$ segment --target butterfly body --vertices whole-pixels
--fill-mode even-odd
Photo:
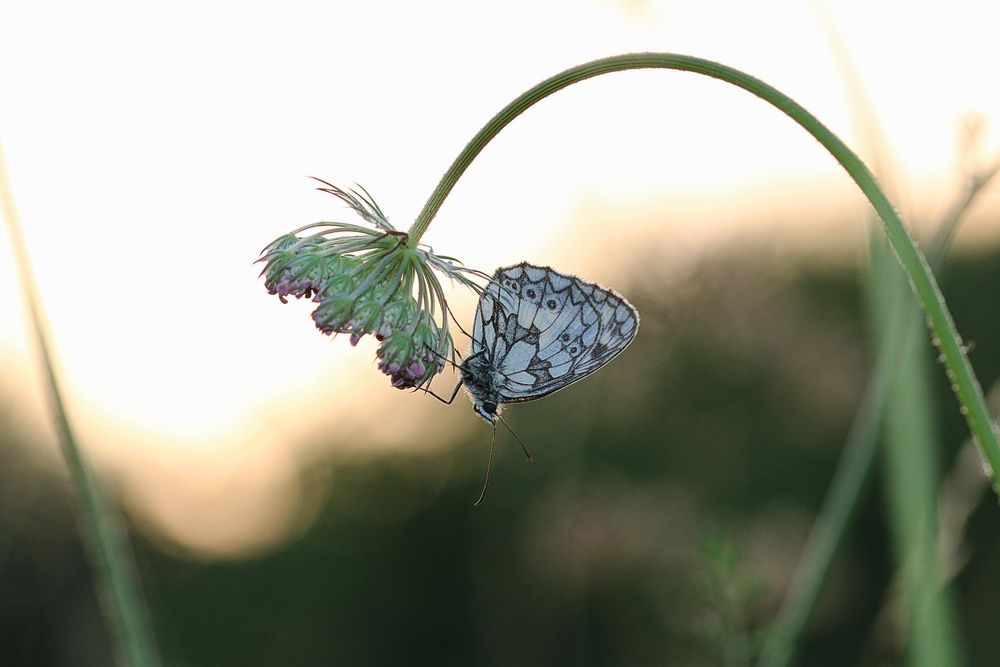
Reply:
[[[495,424],[502,400],[499,388],[502,378],[492,360],[480,354],[480,356],[471,356],[463,360],[459,368],[462,376],[462,383],[474,404],[474,411],[491,424]]]
[[[473,328],[471,353],[460,364],[462,383],[471,398],[475,412],[488,422],[494,424],[502,404],[532,400],[543,397],[579,380],[602,367],[626,348],[636,336],[639,320],[638,312],[625,298],[613,291],[552,269],[523,263],[497,270],[480,299]]]

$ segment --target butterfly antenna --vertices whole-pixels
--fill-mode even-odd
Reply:
[[[454,323],[463,334],[471,340],[472,336],[467,332],[455,316],[452,310],[445,300],[444,306],[449,315]]]
[[[517,441],[521,447],[528,461],[531,462],[533,458],[521,439],[519,437],[501,416],[498,414],[497,416],[510,433],[512,434]]]
[[[486,495],[490,480],[493,461],[496,438],[496,429],[494,424],[493,431],[493,435],[489,452],[487,469],[483,487],[479,499],[473,504],[477,508],[483,501]]]

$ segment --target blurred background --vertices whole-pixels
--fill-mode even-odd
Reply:
[[[503,105],[535,83],[569,66],[618,52],[673,51],[714,59],[756,75],[796,99],[869,160],[917,236],[926,240],[966,190],[969,176],[1000,151],[995,8],[969,0],[933,7],[895,1],[829,3],[774,0],[756,3],[635,0],[537,0],[490,7],[467,3],[174,3],[165,6],[99,1],[11,3],[0,12],[0,137],[74,426],[91,462],[124,511],[161,649],[169,665],[692,665],[749,664],[785,593],[872,369],[872,334],[865,309],[870,213],[861,194],[830,156],[791,121],[743,91],[695,75],[658,71],[620,73],[585,82],[541,102],[500,134],[462,178],[423,240],[483,271],[527,259],[615,287],[638,307],[643,317],[638,340],[609,367],[571,389],[505,413],[536,459],[527,465],[510,435],[500,432],[494,479],[486,504],[475,510],[491,433],[461,396],[453,406],[393,389],[375,367],[373,343],[324,338],[312,328],[309,303],[282,304],[265,292],[252,261],[278,235],[316,220],[355,220],[306,176],[367,188],[398,228],[406,229],[461,146]],[[112,658],[48,406],[7,234],[0,239],[0,665],[104,665]],[[883,484],[878,471],[804,639],[801,665],[898,664],[906,652]],[[970,665],[995,665],[1000,559],[997,502],[989,496],[943,373],[931,383],[947,542],[963,654]],[[986,187],[970,206],[947,263],[943,287],[984,389],[1000,374],[1000,190]],[[452,293],[452,306],[467,325],[476,306],[471,294]]]

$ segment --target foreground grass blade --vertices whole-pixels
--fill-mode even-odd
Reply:
[[[11,241],[12,250],[22,285],[39,353],[59,442],[80,506],[83,539],[88,549],[95,574],[98,596],[116,643],[117,657],[122,664],[134,667],[159,667],[160,661],[152,633],[133,558],[117,511],[104,497],[83,453],[75,440],[65,408],[43,325],[41,310],[4,162],[2,147],[0,147],[0,203]]]

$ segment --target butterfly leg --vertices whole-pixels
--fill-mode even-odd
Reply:
[[[430,353],[440,359],[447,364],[451,364],[455,369],[459,369],[459,365],[454,363],[455,362],[442,355],[433,349],[427,348]],[[460,354],[455,350],[456,354]]]
[[[459,390],[462,385],[462,382],[459,382],[455,387],[449,399],[445,399],[435,393],[429,389],[425,390],[427,394],[432,396],[441,402],[445,404],[450,405],[455,399]]]

